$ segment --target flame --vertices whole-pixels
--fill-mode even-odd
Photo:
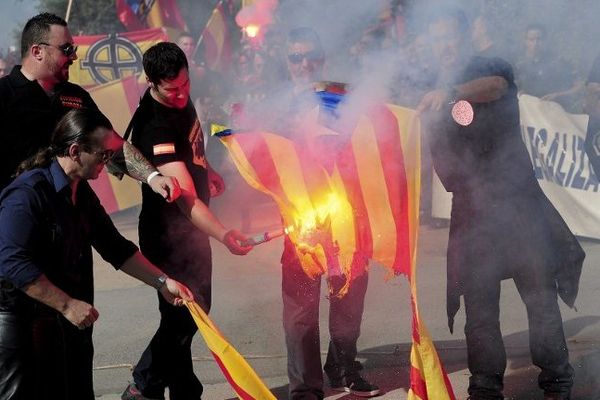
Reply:
[[[328,234],[331,229],[331,223],[332,219],[339,220],[351,218],[351,209],[345,197],[335,192],[331,192],[326,195],[323,201],[304,211],[295,215],[293,227],[297,228],[296,236],[299,242],[312,246],[314,246],[319,243],[323,234]],[[290,233],[295,231],[293,229]]]
[[[246,34],[249,38],[256,38],[260,30],[260,26],[255,24],[250,24],[243,28]]]

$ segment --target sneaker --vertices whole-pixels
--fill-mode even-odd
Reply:
[[[338,382],[337,380],[331,382],[332,386],[332,390],[350,393],[360,397],[372,397],[376,396],[381,393],[379,387],[367,381],[363,377],[358,376],[350,380],[346,379],[346,383],[347,384],[343,385],[341,380]]]
[[[143,396],[141,392],[137,387],[135,383],[130,383],[125,390],[121,396],[121,400],[160,400],[158,399],[154,399]]]
[[[568,400],[570,399],[569,395],[565,394],[557,393],[545,393],[544,396],[544,400]]]

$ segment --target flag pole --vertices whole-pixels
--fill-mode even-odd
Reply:
[[[70,21],[69,20],[70,14],[72,6],[73,0],[69,0],[68,2],[66,14],[65,19],[66,22]]]

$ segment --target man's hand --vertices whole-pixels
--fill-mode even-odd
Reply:
[[[62,313],[65,318],[79,329],[85,329],[89,327],[98,319],[99,315],[98,311],[90,304],[76,299],[70,299],[66,304],[65,310]]]
[[[160,194],[168,202],[172,202],[176,200],[181,194],[181,190],[178,182],[176,178],[160,175],[156,175],[150,180],[149,184],[152,189],[155,193]]]
[[[419,115],[428,110],[435,111],[439,111],[443,106],[448,104],[450,100],[449,97],[448,91],[444,89],[436,89],[425,94],[416,109],[417,114]]]
[[[252,248],[252,246],[242,246],[240,242],[248,240],[248,237],[236,230],[229,230],[225,235],[223,239],[223,243],[228,249],[232,254],[239,255],[244,255],[248,253]]]
[[[222,194],[225,190],[225,185],[224,181],[220,175],[211,168],[209,166],[208,171],[208,180],[210,193],[210,197],[216,197]]]
[[[186,286],[179,282],[170,278],[167,278],[166,282],[159,290],[164,299],[171,304],[175,306],[183,306],[185,302],[189,302],[194,301],[193,295],[189,289]]]

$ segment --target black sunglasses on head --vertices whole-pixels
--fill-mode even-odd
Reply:
[[[43,45],[53,47],[58,49],[63,52],[63,53],[66,57],[70,57],[74,55],[77,52],[78,46],[68,43],[60,46],[56,46],[48,43],[42,42],[41,42],[37,44],[39,45]]]
[[[320,52],[314,50],[306,53],[294,53],[288,54],[288,60],[293,64],[297,64],[301,63],[305,57],[307,61],[318,61],[322,59],[324,55]]]

